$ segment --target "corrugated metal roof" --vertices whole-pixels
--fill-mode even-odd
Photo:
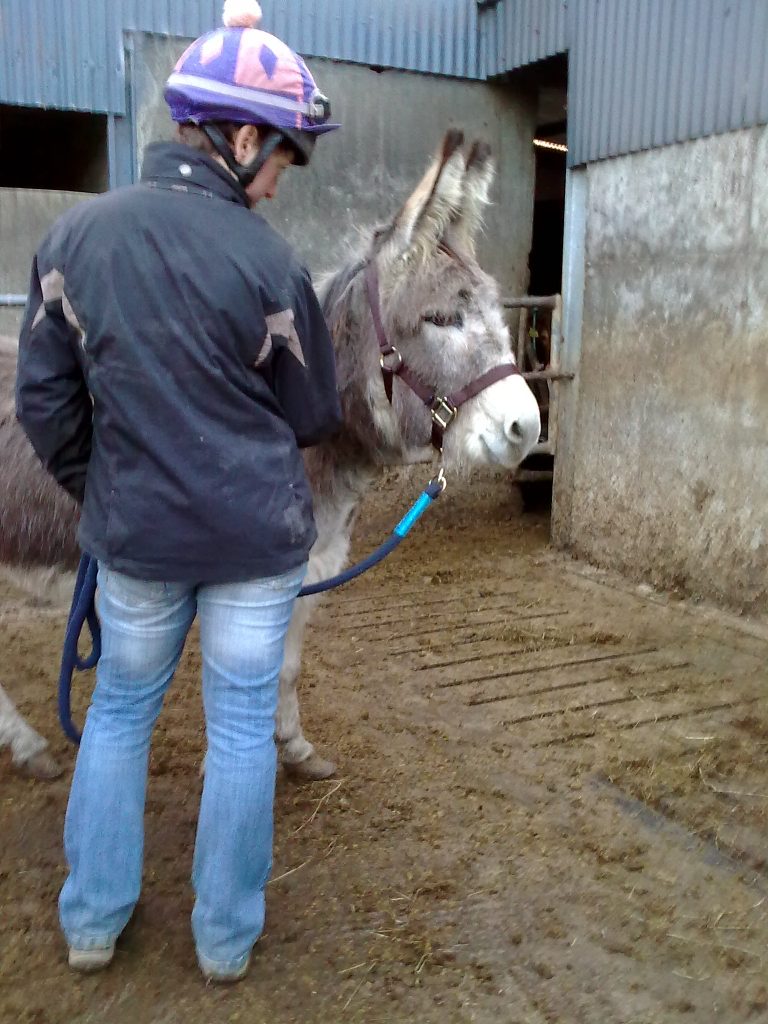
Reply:
[[[0,35],[0,102],[119,114],[126,113],[123,32],[141,31],[192,39],[220,23],[222,0],[64,0],[3,0]],[[264,26],[305,55],[474,79],[480,76],[478,44],[478,11],[473,0],[308,0],[263,0]]]
[[[491,77],[563,52],[567,49],[567,34],[568,0],[501,0],[501,2],[481,8],[480,19],[482,42],[481,74],[483,78]]]

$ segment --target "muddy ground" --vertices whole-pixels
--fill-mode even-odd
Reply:
[[[510,482],[482,477],[449,491],[388,564],[336,595],[319,614],[309,639],[303,693],[306,732],[341,765],[338,779],[301,787],[279,778],[274,874],[269,887],[267,928],[247,980],[233,989],[205,986],[196,968],[189,927],[189,878],[203,743],[195,643],[190,644],[156,733],[147,812],[146,882],[141,902],[108,972],[83,979],[67,971],[54,905],[64,872],[60,838],[73,752],[57,731],[54,688],[63,624],[60,611],[31,604],[9,585],[0,590],[1,674],[10,692],[67,767],[63,778],[50,784],[22,780],[0,762],[0,1020],[5,1024],[400,1024],[544,1024],[706,1024],[768,1021],[768,711],[765,700],[768,628],[646,591],[549,550],[546,514],[523,515]],[[397,520],[413,485],[394,474],[364,512],[356,550],[367,551]],[[80,678],[76,706],[81,717],[88,685]]]

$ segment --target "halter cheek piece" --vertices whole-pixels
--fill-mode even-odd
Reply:
[[[393,381],[395,376],[399,377],[419,398],[430,410],[432,423],[431,444],[442,455],[444,433],[455,419],[461,406],[495,383],[509,376],[522,374],[516,364],[511,362],[497,365],[463,387],[447,395],[439,395],[435,389],[424,384],[406,364],[400,352],[389,343],[383,323],[381,311],[379,282],[377,265],[374,258],[364,265],[364,275],[368,300],[380,351],[380,363],[385,390],[389,402],[392,403]]]

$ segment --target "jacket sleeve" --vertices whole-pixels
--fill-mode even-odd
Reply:
[[[275,393],[300,447],[309,447],[329,438],[341,430],[342,416],[338,393],[334,352],[330,334],[308,273],[302,270],[296,290],[293,308],[268,317],[267,322],[274,346],[273,385]]]
[[[28,300],[20,336],[16,388],[16,414],[34,449],[44,466],[64,489],[79,503],[83,501],[92,437],[92,404],[76,349],[81,333],[73,324],[77,322],[64,294],[64,277],[53,265],[41,275],[41,270],[48,261],[43,247],[33,262]]]

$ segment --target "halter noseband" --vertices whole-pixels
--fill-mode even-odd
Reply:
[[[431,444],[442,455],[444,433],[455,419],[461,406],[495,383],[511,375],[523,375],[515,363],[499,364],[461,388],[448,395],[439,395],[436,389],[424,384],[407,365],[398,349],[390,344],[382,321],[377,261],[373,258],[365,264],[364,272],[367,295],[380,351],[380,365],[387,398],[391,405],[394,377],[398,376],[419,398],[430,410],[432,423]]]

